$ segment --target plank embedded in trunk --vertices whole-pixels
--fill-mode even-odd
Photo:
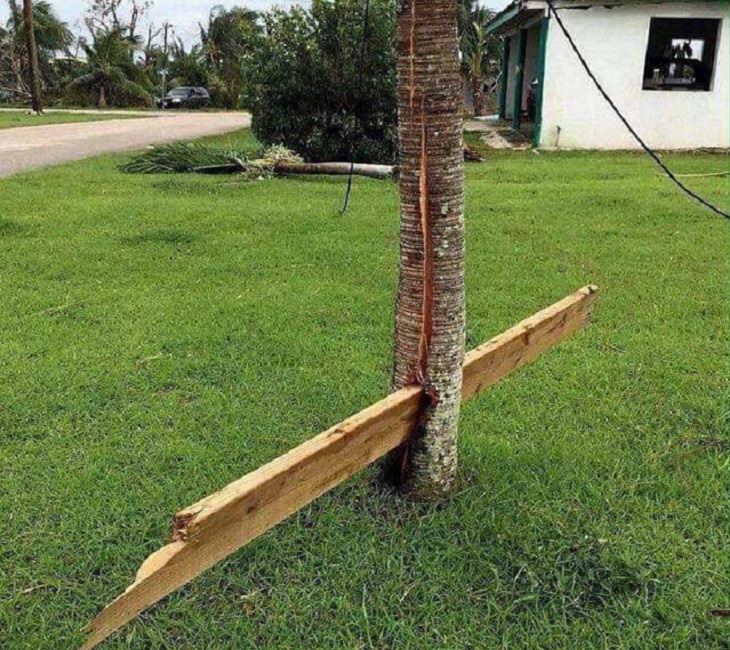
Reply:
[[[423,393],[419,386],[410,386],[400,390],[178,513],[173,528],[174,541],[151,555],[142,565],[133,584],[103,610],[89,626],[89,638],[82,648],[91,649],[147,608],[346,479],[403,443],[412,432],[422,408]],[[596,287],[586,287],[520,323],[469,353],[464,364],[463,400],[467,400],[535,358],[543,351],[580,329],[588,322],[596,295]]]

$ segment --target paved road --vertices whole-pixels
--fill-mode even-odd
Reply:
[[[75,114],[103,115],[152,116],[159,116],[171,114],[171,111],[134,109],[84,109],[74,108],[70,109],[56,108],[44,108],[44,114],[66,114],[70,113]],[[29,108],[5,107],[0,107],[0,113],[24,113],[28,114],[31,112]]]
[[[201,113],[170,114],[140,119],[126,119],[13,128],[0,130],[0,177],[12,175],[29,169],[48,166],[110,152],[143,148],[149,145],[224,133],[250,126],[250,115],[243,113]]]

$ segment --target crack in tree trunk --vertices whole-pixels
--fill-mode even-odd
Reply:
[[[458,44],[456,28],[456,5],[454,0],[404,0],[398,14],[398,77],[401,221],[400,232],[400,272],[395,319],[393,389],[413,383],[423,384],[427,403],[416,431],[409,442],[393,454],[388,467],[405,490],[418,498],[440,498],[448,495],[454,485],[457,459],[456,441],[464,348],[464,325],[463,140],[461,110],[462,83],[458,63]]]
[[[425,384],[433,325],[432,319],[433,301],[433,277],[434,273],[433,252],[433,244],[429,220],[428,209],[429,202],[427,132],[425,121],[423,119],[421,142],[421,154],[419,188],[419,204],[424,253],[423,258],[423,300],[421,333],[418,352],[417,383]]]

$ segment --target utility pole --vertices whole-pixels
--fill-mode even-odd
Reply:
[[[161,109],[165,110],[165,99],[167,91],[167,77],[169,73],[168,65],[169,61],[169,41],[170,23],[166,20],[163,25],[163,67],[161,71],[162,83]]]
[[[165,110],[166,106],[165,105],[166,90],[167,82],[168,69],[164,68],[160,71],[162,82],[161,97],[160,102],[160,106],[161,110]]]
[[[33,10],[32,0],[23,0],[23,11],[27,51],[29,63],[30,79],[30,89],[32,110],[37,114],[42,114],[43,110],[41,101],[40,80],[40,75],[35,37]]]

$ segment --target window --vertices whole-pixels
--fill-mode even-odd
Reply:
[[[710,91],[715,60],[716,49],[720,20],[711,19],[651,18],[649,36],[644,69],[643,90],[697,91]]]

